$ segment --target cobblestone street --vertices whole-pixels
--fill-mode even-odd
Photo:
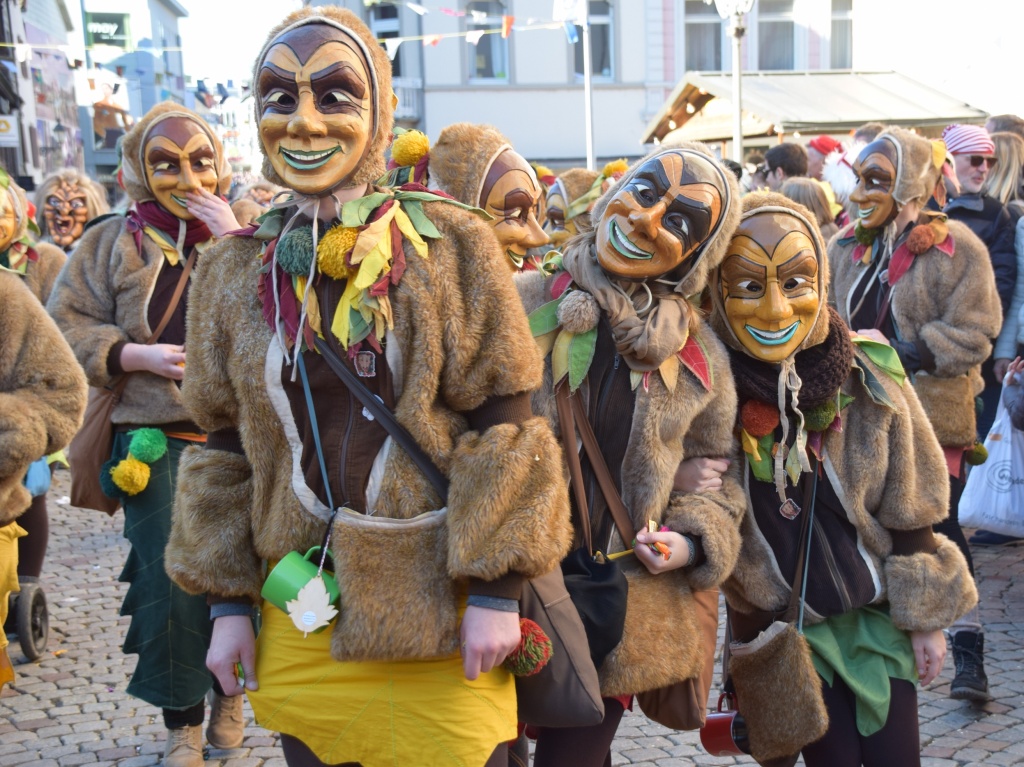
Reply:
[[[51,542],[42,580],[50,608],[50,643],[42,660],[28,663],[13,636],[10,652],[18,679],[0,695],[0,767],[74,767],[78,765],[144,767],[160,763],[164,744],[164,727],[158,710],[124,694],[135,659],[119,651],[128,621],[117,616],[125,587],[116,581],[128,547],[121,535],[122,519],[67,506],[68,472],[58,472],[50,496]],[[1024,547],[975,549],[981,596],[981,613],[986,631],[986,664],[995,700],[981,708],[946,698],[952,673],[952,655],[948,655],[944,672],[931,688],[920,693],[920,715],[924,766],[1024,764],[1024,590],[1015,584],[1019,577],[1024,588]],[[713,758],[701,749],[697,733],[678,733],[652,723],[639,714],[627,714],[614,745],[613,765],[658,766],[753,764],[751,759]],[[210,767],[285,767],[276,737],[255,725],[247,705],[247,734],[242,749],[208,752]],[[717,700],[717,681],[711,697]]]

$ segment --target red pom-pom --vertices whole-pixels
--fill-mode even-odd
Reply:
[[[773,433],[780,423],[778,408],[757,400],[752,399],[745,402],[741,407],[740,420],[741,426],[753,437],[760,438]]]
[[[530,619],[520,618],[521,642],[505,659],[502,665],[508,671],[516,676],[531,676],[542,670],[550,660],[552,652],[552,642],[540,626]]]
[[[926,224],[921,224],[914,227],[911,231],[906,242],[908,250],[915,255],[919,255],[930,249],[935,243],[935,234],[932,228]]]

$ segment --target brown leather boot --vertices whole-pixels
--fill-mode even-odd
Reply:
[[[202,744],[202,725],[196,725],[168,730],[163,763],[163,767],[203,767],[204,763]]]
[[[241,747],[244,737],[243,696],[223,696],[211,691],[210,702],[211,709],[206,731],[207,742],[215,749],[231,749]]]

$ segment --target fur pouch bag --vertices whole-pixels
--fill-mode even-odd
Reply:
[[[828,718],[821,690],[821,680],[813,665],[810,648],[805,639],[791,623],[776,621],[751,643],[731,643],[729,673],[735,686],[739,709],[747,724],[751,755],[759,762],[798,754],[803,747],[821,738],[828,728]]]
[[[618,561],[628,581],[627,612],[622,640],[606,658],[599,669],[602,694],[608,697],[652,690],[699,677],[704,661],[702,634],[696,618],[697,609],[688,583],[681,569],[654,575],[632,557]]]
[[[922,373],[914,375],[913,386],[916,393],[941,445],[947,447],[963,447],[971,445],[976,441],[976,416],[975,397],[977,393],[973,375],[965,375],[948,378],[938,377]]]
[[[332,656],[339,661],[387,661],[447,657],[458,650],[458,618],[456,585],[447,573],[447,509],[436,510],[408,519],[395,519],[364,515],[341,508],[335,518],[331,546],[336,578],[340,591],[339,615],[332,636]]]

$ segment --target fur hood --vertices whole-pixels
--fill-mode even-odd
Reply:
[[[465,204],[481,207],[485,201],[480,199],[481,191],[488,172],[494,161],[502,151],[513,148],[507,138],[492,126],[462,122],[451,125],[443,129],[437,141],[430,151],[430,174],[437,187]]]
[[[896,147],[898,162],[897,176],[893,197],[901,207],[913,202],[918,202],[923,208],[930,197],[941,174],[942,161],[945,157],[944,147],[938,163],[935,162],[935,148],[932,141],[922,138],[908,130],[897,127],[889,127],[875,140],[888,140]]]
[[[263,60],[275,40],[285,31],[308,24],[327,24],[350,34],[360,45],[370,69],[374,115],[373,133],[366,155],[361,164],[346,181],[347,186],[372,183],[383,175],[386,169],[385,153],[392,139],[394,108],[397,102],[392,89],[391,62],[384,50],[370,31],[357,15],[346,9],[326,5],[315,7],[305,7],[289,14],[268,33],[267,39],[254,64],[252,77],[255,117],[260,150],[264,157],[262,173],[265,179],[276,185],[285,186],[285,182],[279,177],[269,160],[258,126],[262,116],[262,106],[256,85]]]
[[[205,121],[198,114],[174,102],[167,101],[153,107],[124,135],[121,146],[122,160],[120,179],[121,184],[129,198],[136,203],[154,199],[146,178],[145,165],[143,153],[150,130],[159,122],[172,117],[181,117],[192,121],[201,127],[208,137],[215,151],[215,162],[218,175],[218,192],[224,196],[229,191],[231,182],[231,168],[225,157],[221,143]]]

